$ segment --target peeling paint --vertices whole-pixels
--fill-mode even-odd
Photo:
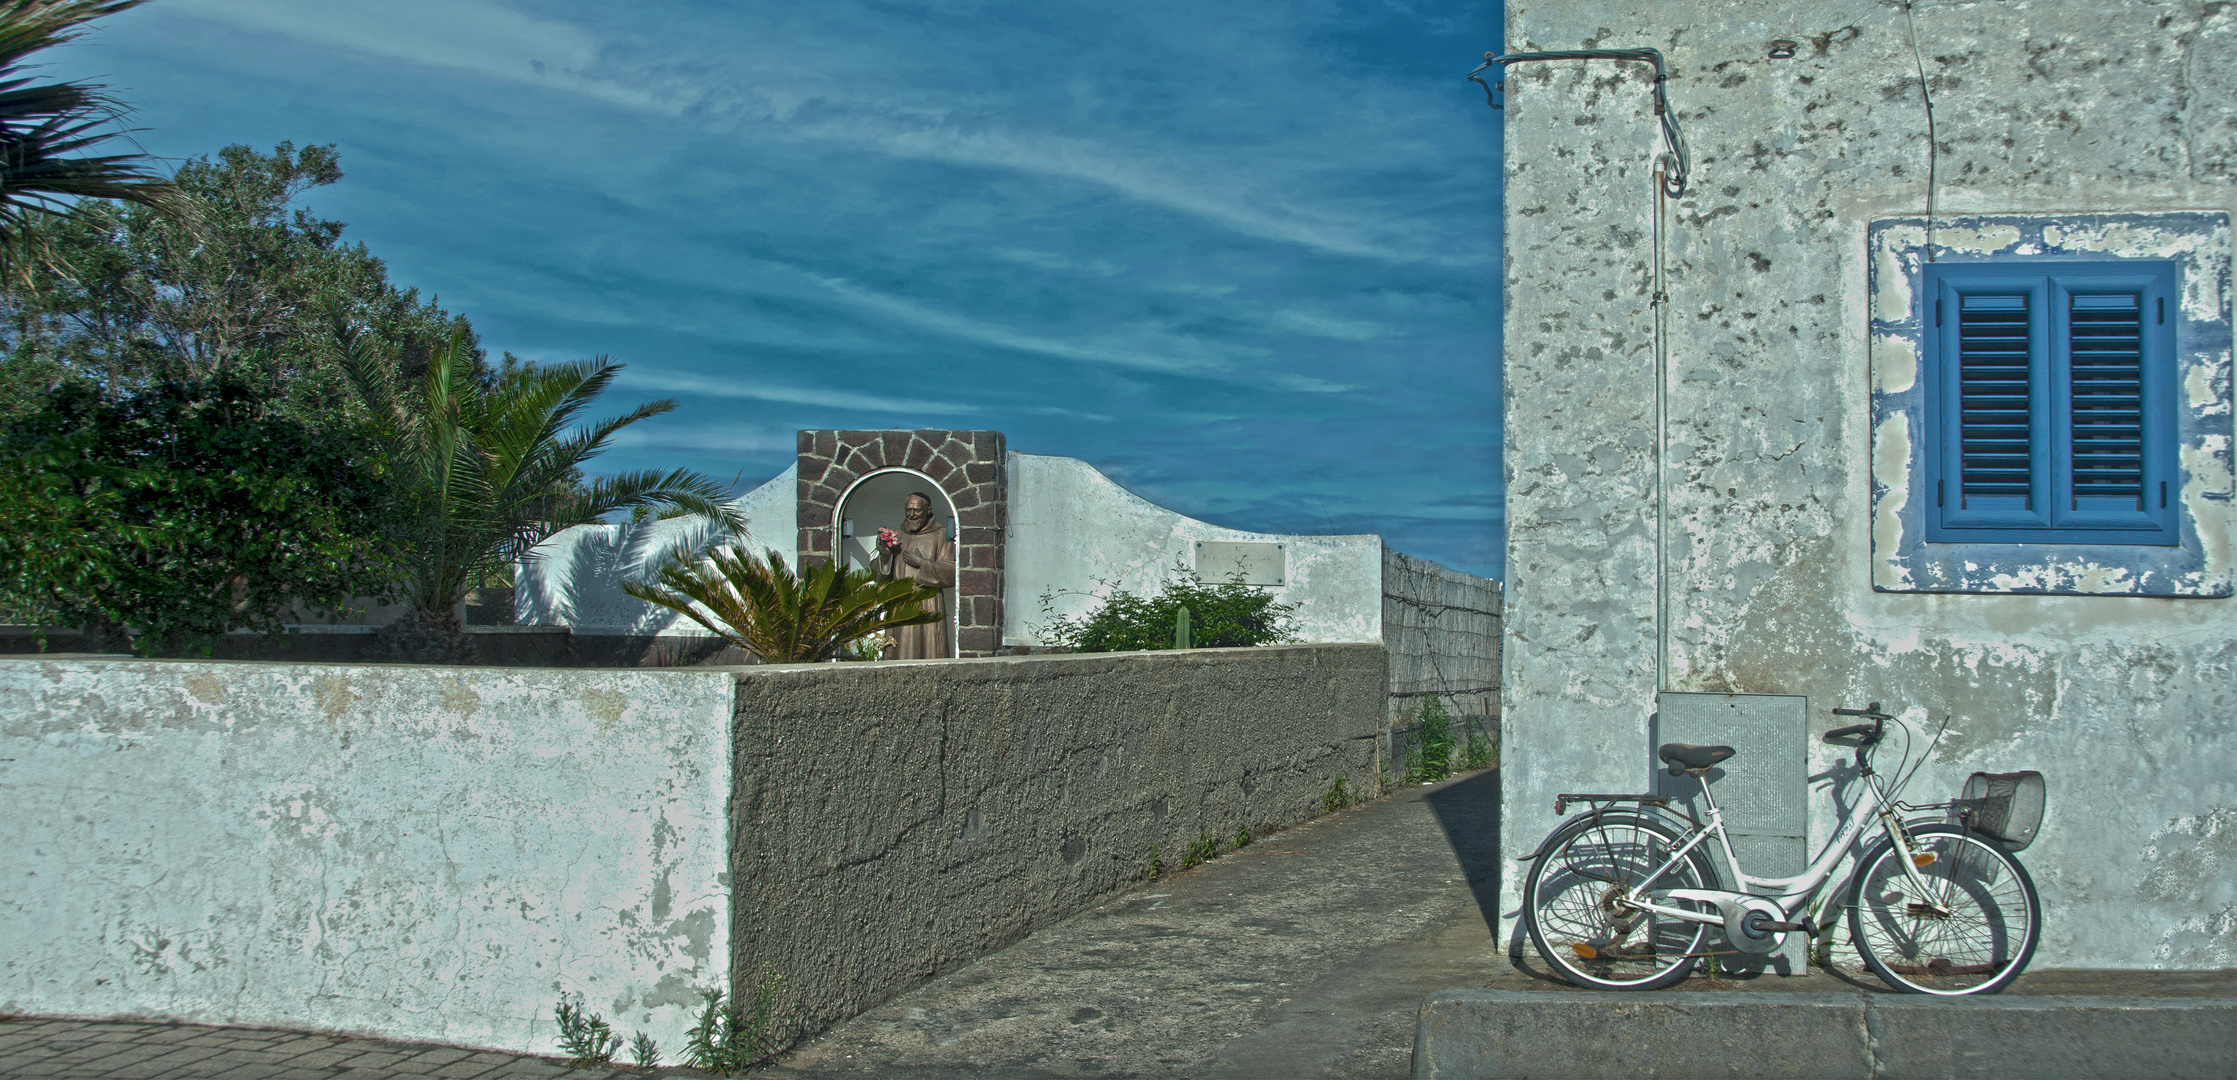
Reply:
[[[2050,821],[2024,859],[2043,892],[2045,936],[2036,967],[2230,967],[2237,913],[2237,870],[2194,852],[2215,809],[2237,805],[2237,576],[2229,257],[2237,159],[2225,98],[2196,89],[2237,70],[2237,34],[2200,32],[2232,17],[2198,5],[1947,4],[1920,9],[1919,34],[1936,85],[1939,255],[1953,259],[2147,256],[2176,262],[2183,532],[2180,547],[1924,545],[1920,444],[1920,277],[1927,238],[1923,117],[1901,10],[1860,0],[1816,0],[1779,9],[1788,22],[1861,29],[1843,49],[1766,66],[1743,88],[1718,87],[1703,70],[1761,53],[1763,11],[1709,0],[1509,0],[1509,48],[1661,48],[1671,63],[1670,96],[1694,155],[1693,190],[1671,210],[1670,451],[1657,463],[1651,428],[1651,309],[1633,299],[1652,272],[1645,248],[1613,242],[1609,225],[1648,234],[1654,204],[1637,171],[1654,153],[1653,126],[1618,110],[1584,112],[1587,85],[1612,101],[1638,84],[1607,77],[1616,65],[1561,61],[1511,95],[1507,112],[1505,395],[1508,549],[1502,846],[1526,852],[1548,831],[1555,791],[1643,789],[1652,765],[1657,570],[1670,584],[1670,690],[1803,694],[1814,733],[1835,723],[1827,708],[1879,700],[1943,739],[1919,770],[1912,797],[1946,798],[1972,770],[2042,769],[2051,787]],[[1656,468],[1670,477],[1670,549],[1652,548]],[[1500,886],[1509,911],[1528,866],[1516,864]],[[1812,741],[1813,770],[1842,756]],[[2057,42],[2055,52],[1981,45]],[[1810,821],[1837,820],[1821,802]]]
[[[144,1015],[193,1022],[308,1027],[548,1054],[551,1004],[563,992],[633,1003],[607,1015],[620,1031],[647,1030],[665,1046],[680,1046],[698,1003],[689,987],[727,985],[729,916],[725,832],[734,677],[726,671],[635,671],[32,659],[0,659],[0,849],[8,879],[0,904],[0,1012],[76,1016]],[[224,723],[174,720],[176,705],[216,697]]]
[[[2230,490],[2235,466],[2228,451],[2230,339],[2225,311],[2194,311],[2187,301],[2177,360],[2184,394],[2178,437],[2184,479],[2180,506],[2185,541],[2177,547],[1928,543],[1924,535],[1924,507],[1903,506],[1901,531],[1879,528],[1884,503],[1875,506],[1875,586],[1883,589],[1970,592],[2014,591],[2098,595],[2228,596],[2237,589],[2224,546],[2209,541],[2230,533],[2237,507],[2212,492]],[[2146,257],[2177,260],[2185,288],[2205,281],[2218,298],[2230,273],[2227,213],[2146,214],[2131,213],[1953,220],[1935,234],[1940,245],[1976,254],[2010,255],[2024,248],[2042,257]],[[1908,388],[1883,387],[1873,398],[1876,434],[1893,432],[1885,418],[1909,415],[1913,428],[1923,422],[1926,392],[1915,379],[1920,322],[1913,313],[1901,320],[1875,319],[1870,338],[1875,363],[1892,351],[1910,350],[1913,377]],[[1905,239],[1924,234],[1910,218],[1873,222],[1874,248],[1882,254],[1869,283],[1872,291],[1911,294],[1924,257]],[[1890,490],[1924,467],[1921,448],[1908,444],[1899,458],[1894,447],[1874,446],[1873,484]]]

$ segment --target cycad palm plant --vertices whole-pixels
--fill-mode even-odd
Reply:
[[[648,402],[623,415],[576,427],[580,415],[612,382],[621,367],[603,358],[510,370],[501,379],[483,380],[463,328],[432,352],[418,388],[404,387],[370,340],[339,317],[335,327],[344,367],[387,437],[387,467],[408,563],[401,589],[409,612],[390,633],[392,648],[408,659],[463,660],[466,650],[456,610],[473,586],[532,554],[535,546],[565,528],[599,521],[608,513],[641,508],[711,517],[729,528],[743,530],[743,517],[721,499],[722,485],[692,470],[624,473],[577,483],[583,463],[600,453],[620,428],[676,408],[673,398]]]
[[[633,597],[678,611],[766,662],[817,662],[832,659],[849,643],[889,629],[938,621],[944,613],[924,606],[938,598],[939,590],[904,579],[879,582],[869,570],[847,570],[834,559],[795,575],[778,550],[770,549],[764,557],[735,551],[671,558],[654,583],[624,582],[621,588]]]
[[[144,0],[0,0],[0,257],[10,253],[23,234],[28,215],[44,211],[67,211],[79,198],[117,199],[165,207],[171,200],[171,186],[164,177],[146,168],[144,155],[74,156],[112,136],[102,130],[122,109],[92,84],[66,82],[39,84],[20,73],[29,54],[75,39],[90,20],[135,7]]]

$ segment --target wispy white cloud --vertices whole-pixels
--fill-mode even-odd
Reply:
[[[1041,269],[1085,273],[1100,277],[1109,277],[1122,272],[1124,268],[1106,259],[1098,258],[1082,260],[1047,251],[1006,247],[988,250],[987,254],[999,259]]]
[[[682,71],[658,60],[631,60],[579,25],[527,15],[489,0],[385,0],[377,5],[341,0],[176,0],[175,12],[394,62],[445,69],[582,96],[617,106],[684,118],[709,129],[837,144],[892,156],[1006,171],[1086,184],[1239,234],[1339,255],[1396,263],[1477,263],[1482,253],[1440,249],[1402,214],[1392,218],[1357,200],[1326,201],[1282,183],[1284,170],[1266,168],[1265,151],[1203,149],[1129,133],[1114,142],[959,118],[979,113],[972,96],[925,86],[910,87],[906,104],[897,104],[893,86],[868,94],[842,71],[816,70],[791,57],[764,56],[751,45],[725,69]],[[843,62],[850,69],[868,66],[859,54]]]
[[[1384,325],[1363,320],[1349,319],[1321,312],[1290,309],[1275,313],[1269,320],[1270,324],[1281,329],[1328,339],[1348,341],[1369,341],[1391,336],[1392,330]]]
[[[382,0],[378,5],[347,0],[176,0],[171,6],[176,13],[224,23],[246,30],[286,36],[314,44],[415,66],[452,70],[503,81],[540,84],[627,107],[677,113],[683,106],[624,83],[592,74],[601,52],[597,37],[569,23],[533,17],[487,0]]]
[[[983,411],[979,405],[882,396],[821,388],[801,387],[762,381],[747,381],[653,367],[633,363],[622,370],[616,379],[617,386],[644,391],[688,394],[830,408],[896,413],[969,415]]]
[[[1358,390],[1358,387],[1338,383],[1313,377],[1293,374],[1282,374],[1274,377],[1273,382],[1282,388],[1294,391],[1316,393],[1343,393]]]
[[[874,290],[834,277],[815,277],[816,281],[831,293],[856,306],[922,329],[974,342],[1061,359],[1171,373],[1201,373],[1222,371],[1231,366],[1227,360],[1211,353],[1204,343],[1175,336],[1145,332],[1138,336],[1160,339],[1144,343],[1145,347],[1074,342],[1036,334],[942,310]]]
[[[654,450],[762,454],[790,453],[796,448],[796,432],[760,424],[686,425],[668,424],[656,419],[626,428],[611,437],[610,444],[616,448],[641,448]]]

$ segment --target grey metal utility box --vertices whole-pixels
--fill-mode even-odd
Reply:
[[[1786,695],[1662,693],[1659,700],[1650,758],[1661,743],[1724,744],[1738,751],[1709,774],[1737,858],[1752,877],[1790,877],[1806,871],[1808,862],[1807,697]],[[1675,799],[1697,815],[1705,813],[1698,782],[1689,776],[1671,776],[1657,759],[1654,772],[1656,793]],[[1772,968],[1783,974],[1802,974],[1807,961],[1808,935],[1795,932],[1773,959]],[[1726,970],[1761,967],[1751,956],[1720,957]],[[1711,840],[1712,861],[1727,876],[1730,871]],[[1740,888],[1742,883],[1728,880],[1727,887]]]

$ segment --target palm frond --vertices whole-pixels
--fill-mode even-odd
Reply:
[[[796,575],[785,563],[781,552],[770,548],[764,556],[718,551],[676,558],[661,569],[656,583],[624,582],[623,590],[635,598],[675,610],[768,662],[808,662],[828,660],[851,641],[888,629],[938,621],[943,613],[925,609],[940,591],[905,580],[878,582],[869,571],[851,571],[832,561]]]
[[[141,154],[76,156],[114,135],[103,130],[122,113],[122,107],[91,83],[35,84],[19,72],[29,54],[75,39],[88,21],[137,6],[143,0],[6,0],[0,3],[0,260],[15,261],[31,212],[68,212],[85,199],[115,199],[141,203],[169,211],[177,206],[177,193],[166,177],[148,168]]]

